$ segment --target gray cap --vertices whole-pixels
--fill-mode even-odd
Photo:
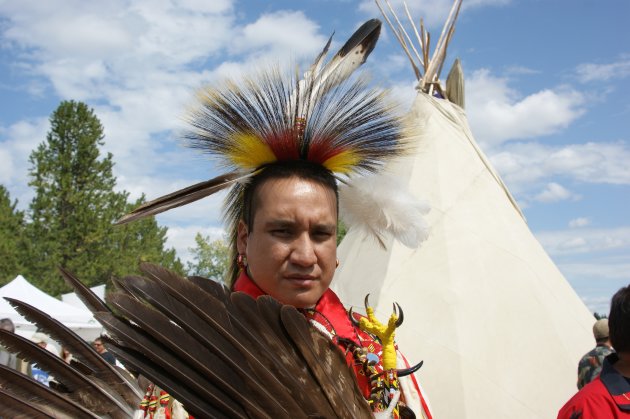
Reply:
[[[609,334],[608,319],[604,318],[604,319],[597,320],[593,326],[593,334],[596,340],[604,339],[609,337]]]

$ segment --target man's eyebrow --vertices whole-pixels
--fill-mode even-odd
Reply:
[[[270,227],[278,228],[283,227],[291,227],[295,225],[295,222],[290,220],[277,219],[275,220],[270,220],[265,223],[265,226],[269,228]]]

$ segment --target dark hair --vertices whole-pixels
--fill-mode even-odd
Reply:
[[[630,285],[622,288],[614,294],[611,301],[611,305],[609,317],[609,332],[611,344],[617,352],[630,352]]]
[[[260,201],[256,191],[267,181],[273,179],[279,179],[296,178],[312,181],[332,190],[335,194],[337,213],[338,215],[338,189],[335,177],[332,172],[321,165],[301,160],[292,160],[273,163],[264,167],[261,173],[257,175],[244,187],[243,194],[243,210],[241,217],[247,226],[249,231],[252,231],[255,213]]]

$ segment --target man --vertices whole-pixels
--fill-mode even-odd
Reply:
[[[600,375],[604,358],[613,352],[609,337],[608,319],[601,319],[596,321],[593,327],[593,334],[596,341],[596,347],[583,356],[579,362],[578,371],[578,379],[577,383],[578,389],[580,389]]]
[[[630,285],[619,290],[612,298],[609,319],[610,340],[616,352],[609,355],[604,359],[601,374],[590,383],[586,385],[563,406],[558,415],[558,419],[587,419],[630,418]]]
[[[105,348],[101,339],[102,338],[96,338],[93,342],[93,346],[94,348],[109,364],[114,365],[116,364],[116,360],[113,354],[112,354]]]
[[[15,369],[17,365],[17,359],[16,355],[8,351],[4,348],[0,346],[0,364],[7,366],[11,368]],[[7,318],[0,319],[0,327],[1,329],[9,331],[13,333],[15,332],[15,327],[11,319]]]
[[[383,327],[382,332],[373,317],[351,320],[339,299],[329,287],[338,263],[336,256],[336,235],[338,215],[338,196],[337,179],[368,172],[378,172],[386,161],[405,152],[408,145],[399,119],[393,112],[386,95],[376,90],[367,89],[361,80],[344,83],[334,78],[321,81],[313,74],[306,80],[296,81],[294,72],[284,74],[276,69],[270,69],[245,82],[229,82],[200,94],[200,106],[192,112],[189,121],[192,128],[185,136],[194,147],[213,157],[226,172],[212,179],[144,204],[120,221],[127,222],[183,205],[231,186],[224,209],[234,253],[231,285],[233,290],[243,292],[255,298],[268,295],[283,303],[298,308],[314,326],[340,348],[354,371],[364,398],[374,412],[414,410],[416,417],[431,417],[428,405],[414,379],[403,375],[410,370],[393,341],[393,327]]]

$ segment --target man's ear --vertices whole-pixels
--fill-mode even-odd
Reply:
[[[248,237],[249,233],[248,228],[244,221],[240,220],[238,225],[237,234],[237,249],[239,254],[246,254]]]

